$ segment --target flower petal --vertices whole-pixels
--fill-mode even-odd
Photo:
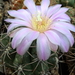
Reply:
[[[19,30],[15,35],[12,41],[12,46],[14,50],[21,42],[26,35],[31,32],[31,29],[26,28],[22,28],[24,29]]]
[[[32,41],[36,39],[37,39],[38,35],[39,37],[39,32],[35,31],[31,31],[26,37],[27,41]]]
[[[61,18],[57,18],[53,21],[57,21],[66,22],[70,23],[70,20],[65,19]]]
[[[53,19],[53,20],[58,17],[60,16],[67,11],[68,11],[68,8],[62,7],[64,8],[60,8],[60,10],[56,13],[53,15],[52,15],[51,19]]]
[[[10,38],[14,37],[17,32],[23,28],[18,28],[14,30],[8,33],[7,33],[9,37],[12,37]]]
[[[48,9],[49,3],[50,5],[50,0],[42,0],[41,4],[41,8],[42,16],[46,14]]]
[[[32,42],[32,41],[29,42],[25,39],[24,38],[22,42],[17,48],[17,53],[21,55],[24,55],[29,48]]]
[[[10,24],[7,30],[7,34],[8,33],[14,29],[21,26],[25,26],[26,25],[16,24]]]
[[[75,32],[75,26],[69,23],[63,22],[59,21],[61,22],[56,22],[52,25],[59,27],[61,27],[62,29],[62,27],[70,30],[74,32]]]
[[[64,27],[59,26],[55,26],[50,29],[52,29],[58,31],[63,34],[67,37],[71,45],[72,46],[74,42],[74,39],[72,35],[69,30]]]
[[[31,16],[30,12],[29,12],[24,9],[19,9],[18,12],[22,14],[24,16],[25,20],[31,23],[32,16]]]
[[[40,60],[44,60],[44,61],[48,59],[50,55],[50,51],[51,53],[49,43],[47,38],[45,34],[41,33],[37,39],[37,53],[38,57]]]
[[[61,4],[58,4],[54,6],[50,6],[47,12],[47,15],[45,16],[50,17],[51,16],[59,10],[61,6]]]
[[[32,27],[28,22],[18,19],[6,19],[5,21],[17,24],[21,24],[22,26],[22,24],[28,27]]]
[[[56,20],[60,20],[58,21],[64,20],[65,22],[65,20],[69,22],[70,22],[71,19],[70,18],[67,14],[63,14],[57,18],[54,19]]]
[[[21,55],[23,55],[28,49],[33,41],[39,36],[39,32],[34,31],[30,31],[32,32],[30,33],[25,37],[17,48],[17,53]]]
[[[58,47],[58,45],[56,45],[50,42],[49,45],[50,43],[50,47],[52,51],[57,51]]]
[[[60,38],[54,31],[50,30],[48,31],[45,32],[45,33],[49,40],[49,41],[53,43],[53,44],[60,45]]]
[[[17,18],[24,20],[29,22],[31,18],[31,16],[26,10],[22,9],[19,10],[15,11],[17,10],[12,10],[8,11],[9,15],[10,15]]]
[[[62,37],[61,42],[59,46],[59,48],[60,48],[62,52],[68,52],[70,45],[70,43],[66,36],[62,34],[59,32],[56,33],[58,34],[61,39]]]
[[[30,12],[34,15],[36,14],[36,8],[35,4],[33,0],[25,0],[24,3],[24,5],[28,8]]]

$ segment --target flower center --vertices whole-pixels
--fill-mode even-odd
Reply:
[[[40,12],[38,10],[38,12],[37,16],[33,16],[32,23],[33,29],[42,33],[43,32],[47,30],[48,30],[48,28],[52,22],[52,20],[48,19],[50,18],[42,17]]]

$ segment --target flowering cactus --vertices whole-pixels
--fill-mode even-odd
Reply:
[[[5,21],[9,22],[11,23],[9,27],[8,26],[8,30],[7,33],[11,35],[8,36],[13,37],[12,41],[11,45],[12,43],[12,48],[14,49],[16,48],[18,54],[23,55],[24,55],[29,48],[33,41],[37,39],[36,45],[37,55],[39,59],[39,60],[43,60],[43,61],[47,60],[50,56],[51,50],[55,52],[56,50],[57,52],[58,47],[60,48],[62,52],[67,52],[72,45],[73,45],[74,41],[74,39],[70,31],[70,30],[74,32],[75,32],[75,28],[70,22],[71,19],[70,18],[66,13],[67,10],[68,12],[68,8],[62,7],[61,8],[61,4],[58,4],[54,6],[50,6],[49,8],[50,0],[42,0],[41,5],[39,6],[35,5],[34,1],[32,0],[28,1],[30,0],[25,0],[24,3],[24,4],[28,9],[25,10],[25,9],[13,10],[8,11],[9,15],[16,18],[12,19],[6,19]]]

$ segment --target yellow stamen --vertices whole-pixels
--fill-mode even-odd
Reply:
[[[47,18],[42,17],[40,12],[38,12],[37,17],[33,16],[32,23],[33,29],[42,33],[43,32],[47,30],[48,30],[48,28],[52,22],[53,21]]]

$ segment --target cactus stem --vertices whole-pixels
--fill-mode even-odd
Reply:
[[[34,72],[37,68],[41,61],[39,61],[33,71]]]
[[[27,51],[27,52],[32,58],[36,58],[34,57]]]
[[[47,63],[51,65],[54,65],[48,62],[48,61],[44,61]]]

